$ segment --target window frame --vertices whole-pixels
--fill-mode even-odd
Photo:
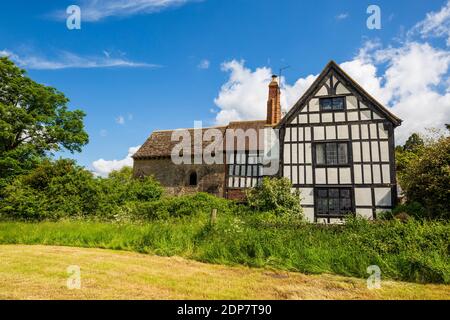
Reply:
[[[347,167],[351,166],[351,160],[352,158],[350,152],[351,152],[350,145],[350,141],[334,140],[333,141],[315,142],[313,144],[313,162],[316,168],[317,167],[327,167],[325,168],[332,167]],[[337,164],[330,164],[328,163],[327,154],[327,144],[336,144],[337,146],[336,150],[337,154],[337,162],[339,162],[339,144],[343,144],[347,145],[347,163],[343,164],[335,163]],[[324,155],[325,163],[320,165],[317,161],[317,145],[323,145],[325,146],[324,151]]]
[[[342,218],[349,214],[354,214],[355,210],[354,201],[354,195],[351,187],[316,187],[314,192],[315,200],[315,218]],[[339,207],[337,212],[330,212],[330,199],[338,199]],[[320,209],[319,203],[320,199],[327,199],[327,213],[323,213],[319,212],[319,207]],[[343,199],[348,199],[350,205],[349,210],[341,209],[341,204]],[[339,190],[339,197],[330,197],[330,190]],[[327,191],[327,198],[319,197],[320,191]],[[342,194],[343,191],[347,191],[350,197],[343,197]]]
[[[319,98],[319,106],[320,112],[345,112],[347,109],[346,100],[346,96],[329,96],[327,97],[323,97]],[[341,109],[334,109],[333,106],[333,100],[336,100],[334,99],[338,99],[343,101],[343,108]],[[326,100],[331,100],[331,109],[324,109],[323,105],[323,101],[325,101]]]

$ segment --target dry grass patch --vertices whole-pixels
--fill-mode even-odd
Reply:
[[[450,295],[450,285],[427,285],[389,281],[383,281],[381,290],[367,290],[365,280],[332,275],[307,275],[296,273],[241,267],[234,267],[206,264],[177,257],[163,257],[120,251],[52,246],[0,245],[0,299],[448,299]],[[69,290],[66,286],[68,275],[65,271],[69,265],[78,265],[81,269],[81,290]]]

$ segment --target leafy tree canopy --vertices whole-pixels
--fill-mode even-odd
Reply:
[[[88,135],[84,129],[83,119],[85,115],[81,110],[69,111],[67,105],[69,101],[63,94],[54,88],[39,84],[27,77],[25,71],[19,68],[6,57],[1,57],[0,62],[0,180],[17,175],[25,172],[35,166],[37,162],[48,154],[63,149],[73,152],[80,152],[82,148],[88,141]]]

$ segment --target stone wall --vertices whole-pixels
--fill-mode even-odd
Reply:
[[[173,195],[190,194],[197,192],[207,192],[214,195],[224,197],[225,166],[216,164],[211,165],[199,164],[186,165],[188,164],[175,165],[169,157],[162,159],[134,160],[133,172],[136,177],[153,175],[166,189],[168,193]],[[194,172],[197,174],[197,185],[193,186],[189,185],[190,174]]]

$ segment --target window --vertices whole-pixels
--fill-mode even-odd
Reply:
[[[196,172],[192,172],[189,177],[189,185],[192,186],[196,186],[197,184],[197,176]]]
[[[341,111],[345,109],[345,97],[334,97],[332,98],[321,98],[319,104],[320,102],[320,110],[323,111]]]
[[[228,157],[229,161],[228,168],[228,182],[227,186],[230,188],[247,188],[254,187],[261,181],[262,175],[262,154],[256,151],[251,152],[236,152]]]
[[[318,143],[315,145],[316,153],[316,165],[328,166],[345,165],[349,165],[348,148],[348,142],[340,143],[332,143]]]
[[[317,211],[317,216],[342,216],[352,212],[351,189],[347,188],[319,188],[316,193]]]

